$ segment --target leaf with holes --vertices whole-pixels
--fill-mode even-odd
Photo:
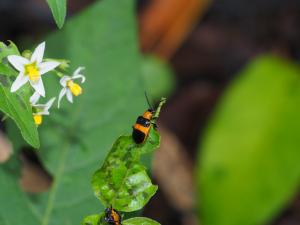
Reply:
[[[47,0],[47,2],[50,8],[56,23],[59,28],[62,28],[65,20],[67,8],[67,0]]]
[[[48,192],[41,194],[22,195],[30,209],[39,215],[39,222],[27,224],[58,225],[79,224],[86,215],[92,214],[96,211],[102,212],[104,208],[94,195],[90,182],[93,173],[103,162],[112,144],[118,136],[131,132],[131,127],[137,116],[145,110],[147,104],[144,95],[144,89],[141,84],[140,71],[140,55],[138,51],[138,40],[136,34],[135,5],[133,0],[107,0],[98,1],[77,16],[68,21],[62,30],[49,36],[46,41],[46,54],[54,58],[65,58],[71,60],[74,71],[79,65],[86,68],[83,72],[87,79],[82,86],[83,94],[75,98],[73,105],[63,99],[59,111],[53,106],[50,116],[46,117],[39,129],[41,145],[38,155],[45,168],[53,176],[53,182]],[[56,77],[49,74],[43,78],[45,85],[47,96],[57,96],[61,88]],[[20,218],[13,219],[5,215],[1,215],[8,224],[12,225],[26,223]],[[21,207],[12,210],[16,216]],[[16,174],[14,179],[19,178]]]
[[[155,150],[159,145],[159,134],[153,129],[151,129],[150,134],[146,141],[143,145],[136,145],[131,136],[120,136],[114,144],[105,160],[103,166],[93,175],[92,184],[95,194],[107,208],[112,204],[112,207],[120,211],[129,212],[135,211],[141,209],[157,191],[157,186],[153,185],[145,170],[144,166],[140,164],[140,160],[141,154]]]

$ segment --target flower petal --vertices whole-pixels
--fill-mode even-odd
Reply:
[[[8,60],[13,66],[14,67],[19,71],[22,72],[24,72],[24,65],[29,64],[29,60],[21,56],[15,55],[11,55],[7,57]]]
[[[46,105],[46,109],[44,109],[48,111],[50,109],[54,102],[56,98],[57,97],[54,97],[50,99],[45,105]]]
[[[84,75],[78,74],[79,75],[72,76],[73,81],[74,80],[77,79],[81,79],[81,83],[84,83],[86,78],[85,77]]]
[[[85,67],[78,67],[74,72],[72,77],[78,75],[81,71],[85,69]]]
[[[44,98],[45,96],[45,91],[42,79],[41,78],[36,82],[32,82],[30,81],[31,86],[35,89],[35,91],[39,93],[39,95],[43,96]]]
[[[52,61],[48,61],[50,62],[44,62],[39,64],[40,73],[41,75],[46,73],[54,69],[61,64],[58,62]]]
[[[37,62],[37,64],[41,63],[44,55],[45,46],[45,42],[44,42],[40,44],[39,44],[34,51],[31,57],[31,60],[30,60],[33,64],[33,62]]]
[[[60,102],[64,95],[66,94],[67,88],[63,88],[60,92],[58,100],[58,108],[60,108]]]
[[[66,94],[66,95],[69,102],[72,103],[73,103],[73,96],[70,90],[68,88]]]
[[[40,94],[38,92],[34,92],[34,94],[30,97],[30,101],[31,105],[35,105],[38,101],[40,97]]]
[[[24,85],[29,79],[28,76],[24,76],[23,72],[22,74],[21,72],[13,83],[11,87],[11,90],[9,91],[13,92],[17,91],[20,87]]]
[[[69,76],[63,76],[60,80],[60,84],[64,87],[66,87],[66,84],[68,80],[71,80],[71,77]]]

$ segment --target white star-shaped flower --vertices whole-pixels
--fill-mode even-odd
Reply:
[[[41,124],[42,122],[42,116],[45,115],[50,115],[49,110],[53,104],[56,98],[55,97],[50,99],[47,103],[43,104],[37,104],[37,102],[39,99],[40,96],[36,91],[30,99],[31,103],[31,104],[33,111],[33,116],[35,123],[37,126]]]
[[[78,67],[74,72],[72,76],[63,76],[60,81],[60,83],[62,86],[63,87],[59,95],[58,102],[58,109],[60,106],[60,102],[64,95],[66,95],[68,101],[72,103],[73,103],[73,95],[76,96],[82,94],[82,88],[78,84],[74,82],[74,80],[79,79],[81,79],[81,83],[84,83],[85,81],[85,76],[79,73],[85,68],[83,67]]]
[[[12,64],[15,69],[19,71],[19,75],[13,83],[11,87],[11,92],[17,91],[18,89],[29,81],[31,85],[38,94],[45,97],[45,91],[41,76],[42,75],[56,68],[60,63],[55,61],[51,61],[43,62],[43,59],[45,47],[45,41],[37,46],[32,55],[30,60],[24,57],[16,55],[12,55],[8,56],[8,61]]]

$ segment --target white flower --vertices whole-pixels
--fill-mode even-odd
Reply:
[[[39,98],[40,95],[35,93],[37,93],[36,91],[33,96],[32,96],[30,100],[32,100],[31,105],[33,109],[33,117],[36,125],[40,125],[42,122],[42,116],[45,115],[50,115],[49,110],[53,104],[56,98],[55,97],[50,99],[46,104],[37,104],[37,102]]]
[[[63,96],[66,95],[68,101],[72,103],[73,103],[73,95],[76,96],[82,94],[82,88],[78,84],[74,82],[74,80],[79,79],[81,79],[81,83],[84,83],[85,81],[85,76],[79,73],[85,68],[83,67],[78,67],[74,72],[72,76],[63,76],[60,81],[60,83],[62,86],[63,87],[59,95],[58,102],[58,109],[60,106],[60,102]]]
[[[11,87],[11,92],[15,92],[22,86],[29,81],[34,90],[39,93],[40,96],[45,96],[45,91],[41,76],[42,75],[52,70],[57,67],[61,63],[53,61],[42,62],[45,48],[45,42],[44,42],[37,46],[32,55],[30,60],[21,56],[16,55],[12,55],[8,56],[8,60],[13,66],[13,67],[19,71],[19,75],[13,83]]]
[[[34,94],[30,97],[30,101],[31,105],[35,105],[38,101],[40,97],[40,94],[38,92],[34,92]]]

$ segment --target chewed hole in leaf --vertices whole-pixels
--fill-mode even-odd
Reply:
[[[25,192],[34,193],[46,192],[50,189],[53,179],[51,175],[47,172],[34,150],[30,149],[23,149],[20,154],[20,158],[22,162],[21,174],[20,183],[21,187]]]

